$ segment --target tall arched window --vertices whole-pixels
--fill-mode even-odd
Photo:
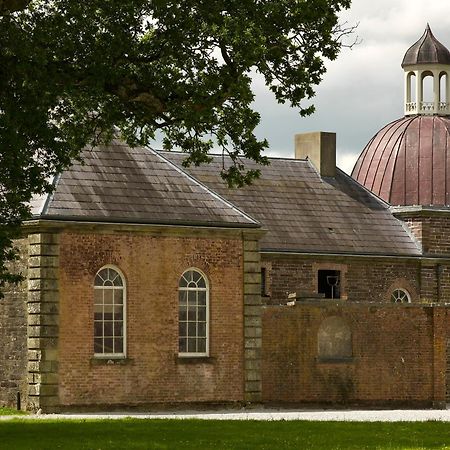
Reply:
[[[181,277],[179,283],[179,354],[182,356],[207,356],[209,351],[208,335],[209,335],[208,325],[209,317],[209,290],[207,278],[197,269],[188,269]]]
[[[125,357],[125,320],[126,288],[124,278],[117,268],[110,266],[105,266],[97,272],[94,283],[94,355],[102,357]]]

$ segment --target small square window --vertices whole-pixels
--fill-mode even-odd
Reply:
[[[341,271],[337,270],[318,270],[318,294],[324,294],[324,298],[335,299],[339,299],[341,295]]]

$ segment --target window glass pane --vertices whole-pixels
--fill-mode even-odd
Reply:
[[[186,305],[187,303],[187,291],[179,291],[179,304],[182,305]]]
[[[198,291],[198,304],[201,305],[206,305],[206,291]]]
[[[94,320],[102,320],[103,318],[103,306],[101,305],[94,305]]]
[[[105,288],[104,290],[103,288],[103,293],[104,303],[107,304],[112,304],[113,302],[113,291],[114,290]]]
[[[123,353],[123,339],[121,338],[115,338],[114,341],[114,352],[117,353]]]
[[[205,280],[202,275],[201,277],[198,281],[197,286],[200,288],[206,288],[206,284]]]
[[[195,271],[192,271],[192,281],[197,285],[199,281],[202,277],[202,276],[199,272]]]
[[[102,304],[103,302],[103,289],[94,289],[94,304],[97,305]]]
[[[183,337],[180,337],[179,340],[179,352],[184,353],[188,352],[187,351],[187,339]]]
[[[104,341],[104,353],[113,353],[113,339],[111,338],[105,338]]]
[[[186,336],[187,330],[187,323],[185,322],[180,322],[179,325],[179,336],[182,337]]]
[[[183,308],[180,308],[179,313],[179,320],[182,321],[186,321],[187,319],[187,310],[184,306]]]
[[[94,321],[94,336],[97,337],[102,337],[103,335],[103,322]]]
[[[98,273],[96,277],[96,285],[101,286],[102,286],[104,281],[108,278],[107,275],[107,268],[103,269],[99,272]],[[98,285],[97,283],[98,281]]]
[[[113,307],[114,315],[114,320],[123,320],[123,306],[121,305],[116,305]]]
[[[196,332],[197,326],[196,322],[188,322],[188,336],[190,337],[194,337],[196,336]]]
[[[114,299],[114,303],[117,304],[122,304],[123,302],[123,290],[121,289],[115,289],[113,292]]]
[[[113,318],[113,305],[104,305],[104,320],[112,320]]]
[[[188,291],[188,305],[192,306],[197,304],[197,292],[195,291]]]
[[[196,338],[189,338],[187,339],[188,343],[188,350],[186,350],[190,353],[191,352],[196,352]]]
[[[198,320],[201,321],[206,321],[206,307],[199,307],[198,310]]]
[[[119,322],[114,322],[114,335],[115,337],[119,337],[123,336],[123,322],[121,321]]]
[[[197,340],[198,346],[198,352],[203,353],[207,352],[206,351],[206,339],[204,338],[202,338]]]
[[[199,337],[206,337],[206,323],[204,322],[199,322],[198,325],[198,330],[197,332]]]
[[[191,321],[195,321],[196,319],[196,307],[189,307],[188,310],[188,320]]]
[[[105,321],[104,324],[104,336],[109,336],[107,337],[113,336],[113,322],[109,321]]]
[[[103,353],[103,339],[101,338],[95,338],[94,341],[94,353]]]

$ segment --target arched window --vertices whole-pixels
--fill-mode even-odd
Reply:
[[[209,303],[209,291],[208,282],[205,276],[197,269],[188,269],[181,277],[179,283],[179,354],[182,356],[207,356],[209,351],[208,337]]]
[[[105,266],[97,272],[94,283],[94,355],[102,357],[125,357],[125,322],[126,288],[124,278],[117,268],[110,266]]]
[[[421,111],[423,112],[432,111],[434,107],[434,78],[432,72],[427,71],[422,74],[422,98]]]
[[[391,295],[391,301],[395,303],[409,303],[411,302],[411,298],[409,293],[405,290],[400,288],[394,290]]]
[[[416,76],[414,72],[409,72],[407,76],[407,100],[406,98],[407,103],[413,102],[414,104],[416,101]]]
[[[342,318],[337,316],[333,316],[324,319],[319,328],[318,335],[318,356],[322,359],[347,359],[352,357],[352,336],[350,328]]]

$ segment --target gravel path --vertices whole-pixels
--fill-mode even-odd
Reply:
[[[188,411],[184,412],[134,413],[103,413],[81,414],[47,414],[24,416],[0,416],[0,420],[22,419],[26,420],[41,419],[45,420],[72,419],[80,420],[85,419],[121,419],[129,417],[141,419],[193,419],[216,420],[297,420],[320,421],[383,421],[387,422],[410,421],[441,421],[450,422],[450,410],[333,410],[274,410],[266,409],[262,410],[232,410],[209,412]]]

